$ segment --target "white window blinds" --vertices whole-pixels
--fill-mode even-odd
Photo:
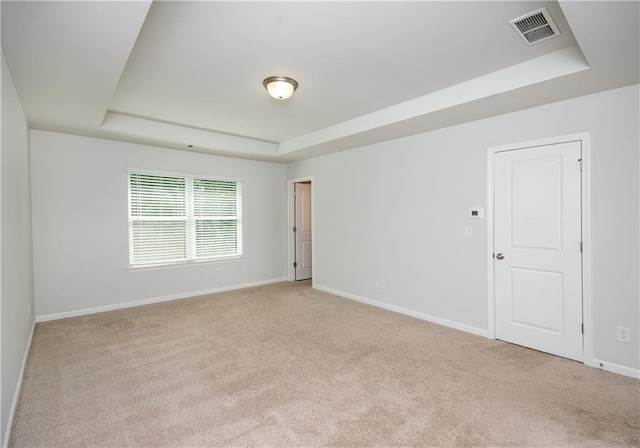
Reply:
[[[132,266],[234,256],[242,255],[242,222],[241,183],[237,181],[172,176],[138,173],[129,173],[129,230],[130,262]]]

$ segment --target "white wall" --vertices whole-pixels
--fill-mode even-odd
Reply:
[[[592,278],[595,358],[637,371],[640,366],[639,284],[638,280],[639,262],[639,89],[636,85],[361,148],[294,163],[288,166],[288,179],[314,176],[314,281],[316,286],[425,314],[481,334],[488,329],[486,220],[469,220],[467,216],[470,207],[487,207],[487,147],[582,132],[591,132]],[[616,325],[631,328],[632,344],[616,342]],[[464,226],[474,227],[474,239],[464,239]],[[386,280],[386,290],[379,287],[381,278]]]
[[[101,307],[117,306],[126,303],[172,296],[183,296],[200,292],[286,278],[286,211],[285,207],[286,167],[280,164],[242,160],[42,131],[31,131],[31,140],[35,304],[37,317],[41,317]],[[129,167],[241,178],[243,182],[243,205],[244,259],[177,267],[132,271],[128,270],[128,226],[127,171]],[[221,269],[221,275],[216,276],[216,269]]]
[[[1,257],[0,261],[1,279],[0,306],[1,324],[1,440],[5,441],[10,414],[19,386],[19,382],[33,326],[33,303],[30,194],[29,167],[29,131],[27,122],[10,73],[2,53],[2,126],[0,163],[1,169],[1,200],[0,204],[1,224]]]

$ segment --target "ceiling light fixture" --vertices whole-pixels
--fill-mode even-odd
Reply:
[[[291,97],[293,93],[298,87],[298,82],[291,78],[287,77],[276,76],[272,76],[265,79],[263,83],[269,94],[274,98],[282,100]]]

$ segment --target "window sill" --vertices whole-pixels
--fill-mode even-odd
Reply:
[[[191,266],[197,266],[205,264],[214,264],[238,261],[242,261],[246,258],[243,255],[239,256],[233,256],[217,258],[197,260],[181,261],[176,262],[160,263],[133,266],[129,265],[127,270],[130,272],[137,272],[155,270],[174,268],[181,268]]]

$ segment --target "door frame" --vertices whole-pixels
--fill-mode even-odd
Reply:
[[[582,254],[582,308],[584,329],[583,336],[583,364],[595,367],[602,367],[594,360],[593,351],[592,291],[591,286],[591,229],[590,221],[591,217],[590,202],[590,133],[586,132],[542,139],[489,147],[487,151],[487,237],[488,333],[488,338],[495,339],[495,277],[493,256],[494,252],[494,176],[495,154],[501,152],[532,148],[540,146],[579,141],[581,145],[583,169],[581,187],[581,230],[583,247]]]
[[[295,281],[295,269],[293,266],[295,259],[295,236],[293,229],[295,222],[295,215],[294,211],[295,203],[295,199],[293,195],[294,191],[294,184],[302,182],[311,182],[311,198],[312,230],[312,286],[315,287],[315,239],[314,235],[315,223],[315,216],[314,183],[313,176],[309,177],[305,177],[292,179],[287,180],[287,241],[288,245],[287,268],[287,277],[288,281]]]

